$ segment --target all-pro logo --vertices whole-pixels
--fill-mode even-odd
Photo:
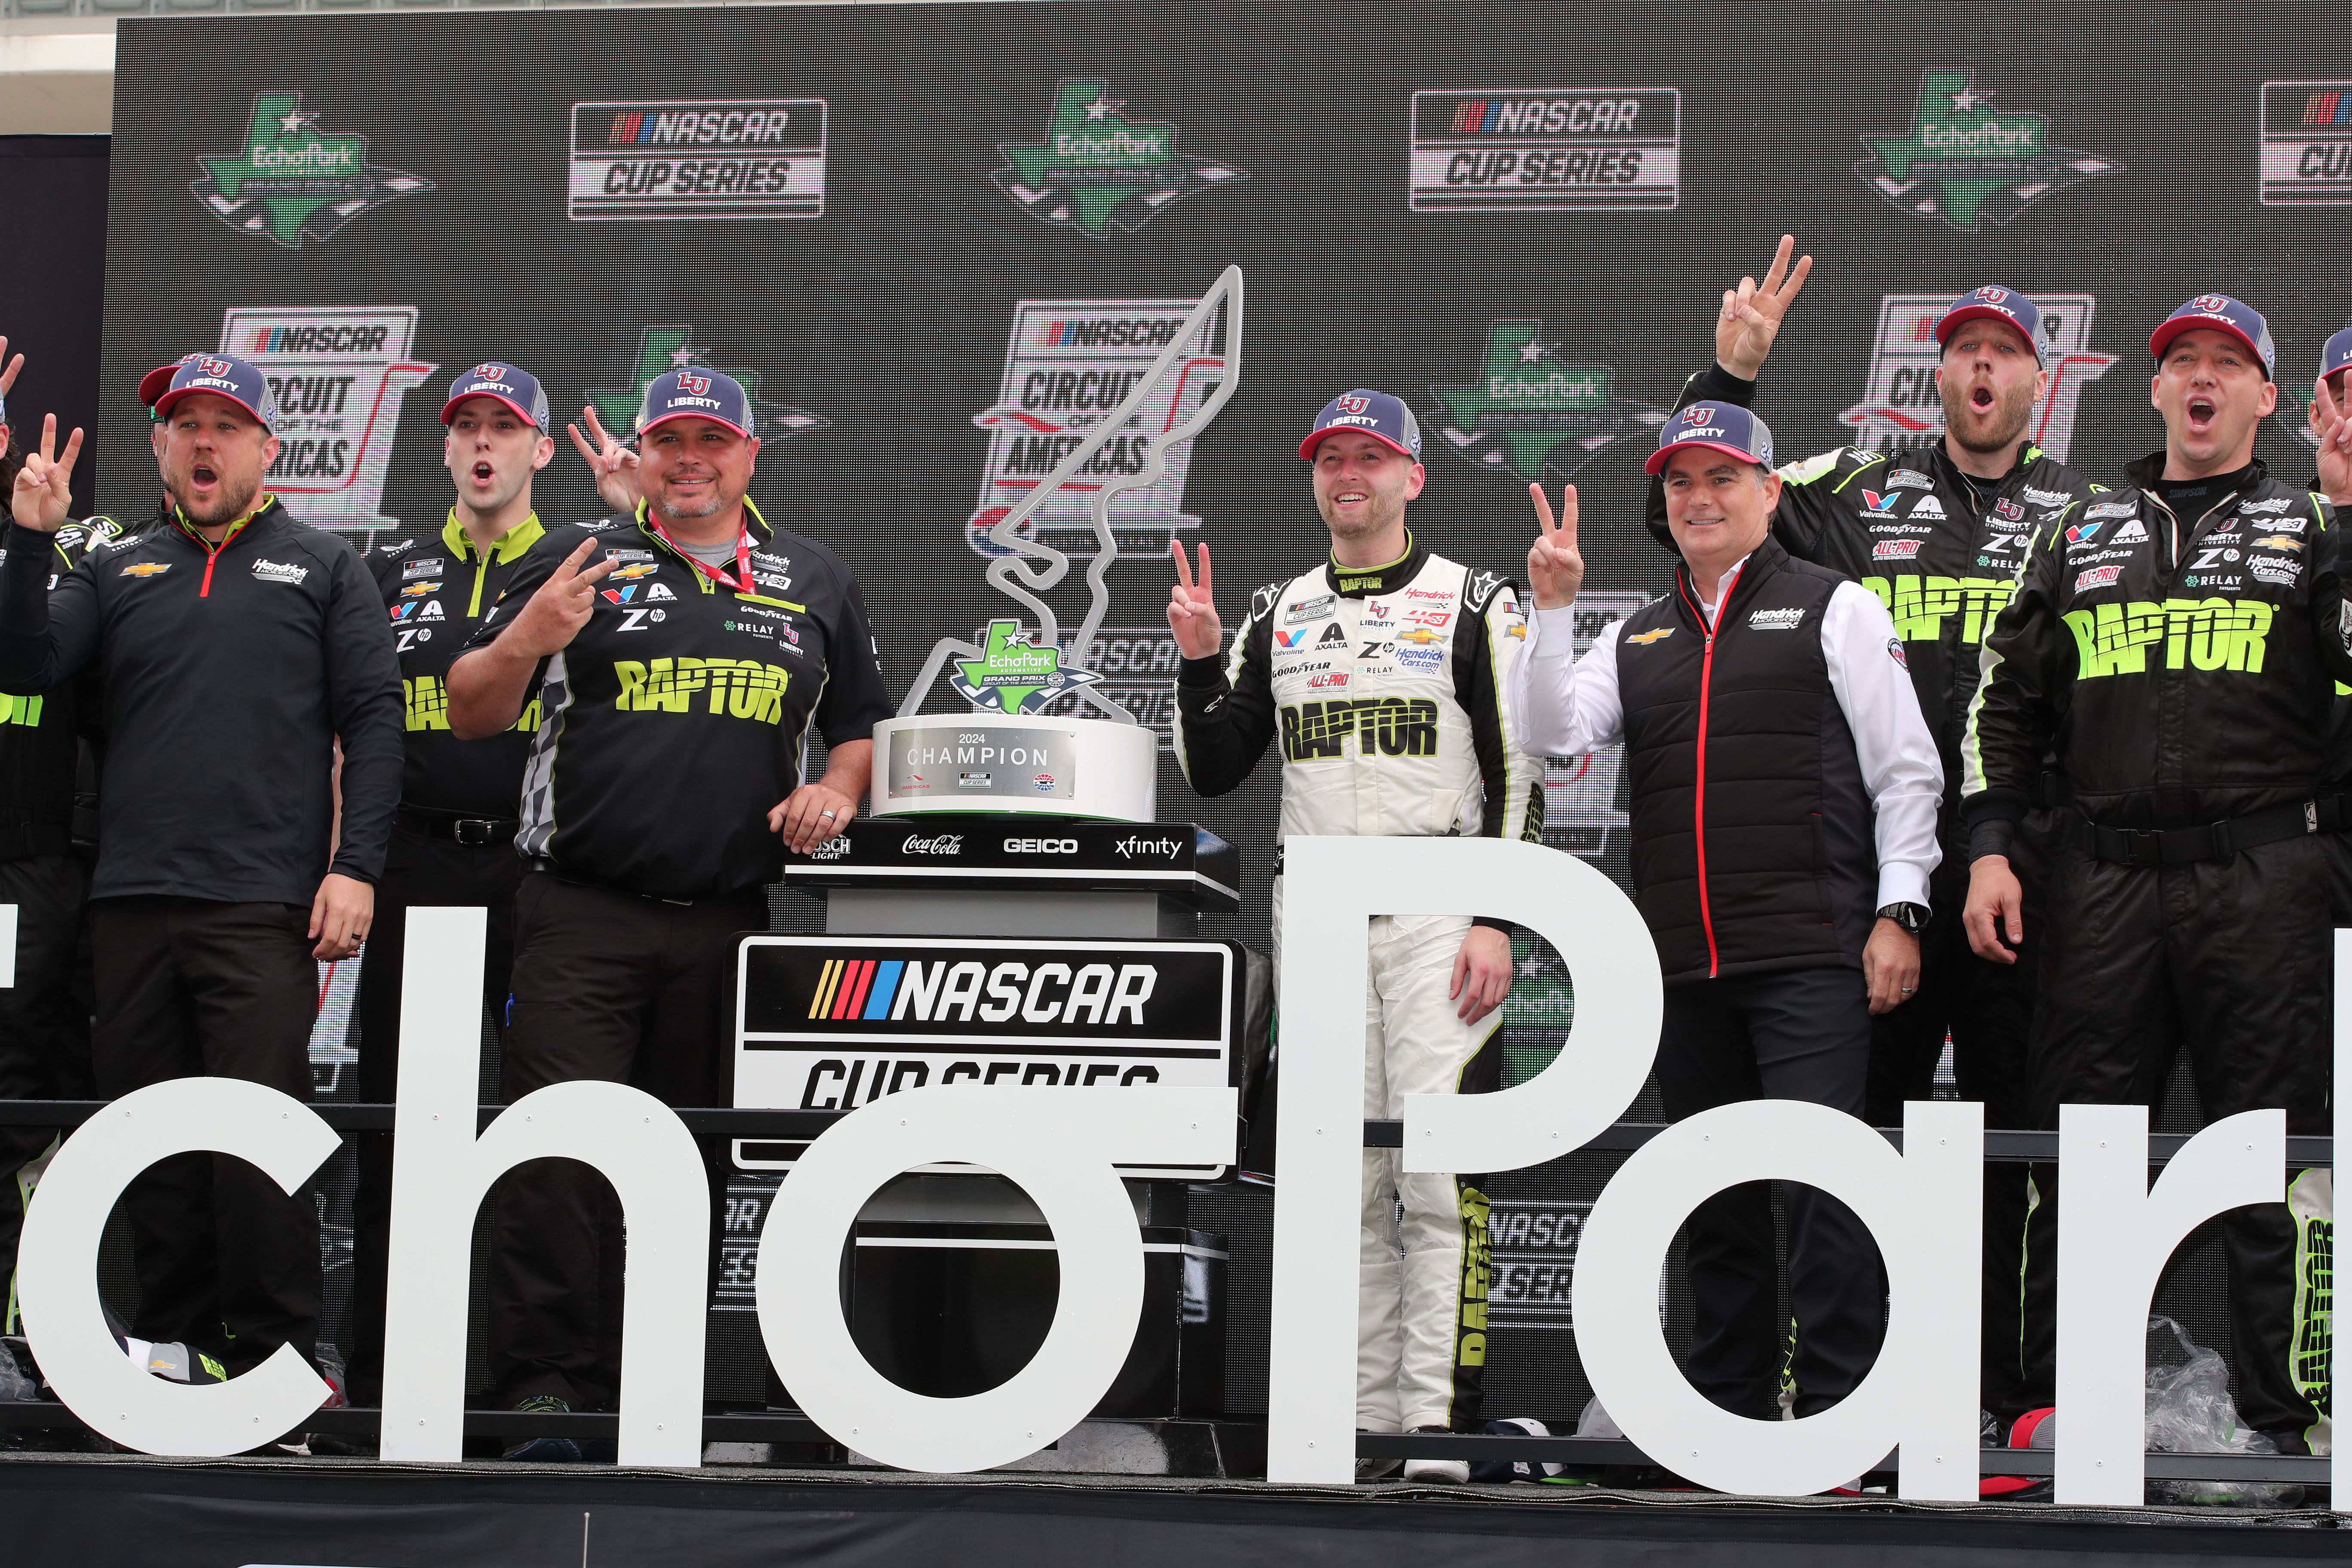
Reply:
[[[189,187],[205,207],[231,227],[298,249],[306,238],[324,242],[362,214],[399,197],[434,190],[431,181],[368,162],[365,136],[327,133],[319,128],[319,113],[302,109],[299,91],[275,91],[255,96],[243,146],[236,153],[198,157],[206,175]]]
[[[1176,124],[1131,119],[1121,113],[1126,101],[1108,100],[1107,79],[1067,77],[1059,81],[1042,140],[998,144],[1008,163],[991,176],[1000,190],[1030,215],[1046,223],[1076,229],[1096,239],[1138,229],[1179,199],[1248,178],[1244,172],[1223,162],[1179,154]]]
[[[821,217],[825,186],[827,106],[824,100],[586,101],[572,105],[568,216],[576,221]]]
[[[761,398],[761,375],[759,372],[716,365],[694,342],[693,326],[646,326],[625,385],[587,391],[607,427],[620,434],[632,430],[651,384],[662,375],[691,367],[720,371],[739,381],[751,403],[756,435],[765,442],[828,427],[831,422],[805,410]],[[691,395],[701,395],[709,385],[708,375],[682,376],[679,384]]]
[[[379,510],[404,395],[435,374],[436,364],[410,357],[419,310],[412,305],[345,309],[233,308],[225,312],[220,351],[244,358],[262,373],[278,406],[279,455],[267,475],[267,486],[306,522],[354,529],[398,526]]]
[[[967,542],[976,553],[992,558],[998,552],[986,536],[998,521],[1048,477],[1065,457],[1123,401],[1176,335],[1197,300],[1028,300],[1016,304],[998,399],[972,421],[991,435],[978,506],[965,527]],[[1091,510],[1103,480],[1139,473],[1148,455],[1148,438],[1187,419],[1218,386],[1223,373],[1223,328],[1213,325],[1150,395],[1123,432],[1108,439],[1080,473],[1053,494],[1029,520],[1037,540],[1089,557],[1096,552]],[[1181,510],[1193,447],[1185,443],[1166,454],[1160,478],[1150,487],[1121,490],[1111,501],[1109,516],[1122,557],[1165,558],[1174,531],[1200,525]]]
[[[1543,341],[1539,319],[1504,319],[1492,321],[1477,378],[1468,384],[1433,384],[1433,420],[1444,445],[1464,459],[1534,482],[1549,474],[1565,479],[1620,441],[1648,437],[1667,419],[1666,410],[1614,395],[1612,366],[1570,363],[1560,355],[1559,345]]]
[[[2029,205],[2075,184],[2123,169],[2113,160],[2049,144],[2049,116],[1993,108],[1991,91],[1975,89],[1971,68],[1938,68],[1924,72],[1911,127],[1900,133],[1862,137],[1872,156],[1854,164],[1856,174],[1889,203],[1916,216],[1939,219],[1960,230],[1976,233],[1985,221],[2007,225]]]
[[[2275,81],[2263,83],[2261,107],[2261,200],[2265,205],[2352,205],[2352,80]]]
[[[1863,400],[1842,412],[1838,418],[1853,428],[1851,444],[1867,449],[1890,452],[1932,446],[1942,437],[1945,420],[1934,376],[1943,356],[1935,328],[1952,298],[1949,294],[1912,293],[1885,295]],[[2063,462],[2068,458],[2082,392],[2117,362],[2117,357],[2088,346],[2096,298],[2089,293],[2035,294],[2049,342],[2047,395],[2034,406],[2026,436],[2052,458]]]

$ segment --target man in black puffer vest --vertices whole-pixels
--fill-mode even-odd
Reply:
[[[1572,486],[1558,529],[1539,487],[1533,490],[1543,533],[1528,555],[1536,612],[1529,647],[1515,668],[1513,699],[1532,751],[1568,757],[1623,739],[1631,783],[1632,864],[1637,903],[1656,943],[1667,988],[1657,1073],[1671,1118],[1759,1097],[1812,1101],[1858,1117],[1864,1109],[1874,1017],[1905,1003],[1916,988],[1942,772],[1887,611],[1870,592],[1832,571],[1792,560],[1769,532],[1780,491],[1768,428],[1744,408],[1709,403],[1684,408],[1665,426],[1648,469],[1664,474],[1669,523],[1682,559],[1673,592],[1601,633],[1580,662],[1570,658],[1573,600],[1582,578]],[[1688,1263],[1697,1312],[1686,1374],[1717,1405],[1759,1420],[1778,1418],[1784,1324],[1779,1320],[1769,1184],[1753,1182],[1717,1194],[1690,1217]],[[1797,1321],[1795,1415],[1809,1415],[1843,1399],[1869,1370],[1883,1336],[1883,1293],[1869,1234],[1846,1206],[1811,1188],[1790,1187],[1790,1289]]]

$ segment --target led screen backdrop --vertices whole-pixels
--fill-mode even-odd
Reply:
[[[1114,696],[1164,729],[1175,654],[1162,618],[1170,539],[1211,542],[1229,625],[1255,584],[1307,569],[1325,547],[1296,442],[1328,396],[1364,384],[1403,395],[1427,432],[1429,485],[1412,519],[1431,546],[1477,566],[1518,571],[1529,536],[1528,481],[1583,492],[1590,632],[1664,586],[1665,559],[1640,528],[1643,456],[1684,376],[1707,361],[1717,296],[1792,229],[1820,265],[1768,370],[1759,403],[1785,455],[1935,439],[1933,313],[1959,290],[1993,281],[2042,300],[2060,346],[2040,441],[2104,478],[2161,438],[2147,396],[2147,331],[2185,297],[2218,289],[2269,311],[2284,357],[2284,397],[2259,450],[2284,473],[2310,471],[2300,414],[2323,338],[2352,316],[2352,14],[2330,0],[2152,13],[2145,5],[1786,4],[1706,13],[1640,0],[1601,5],[1163,3],[541,10],[124,21],[120,37],[105,321],[102,502],[141,512],[153,492],[132,385],[143,370],[193,349],[229,349],[266,367],[289,416],[278,489],[299,517],[360,534],[438,526],[450,501],[436,414],[449,377],[479,361],[511,360],[541,378],[561,413],[625,426],[649,377],[675,365],[715,366],[752,390],[763,442],[753,494],[771,520],[823,538],[861,576],[896,691],[936,639],[1005,613],[975,542],[1150,361],[1188,304],[1231,263],[1248,281],[1243,385],[1213,428],[1114,513],[1123,552],[1098,667]],[[1248,908],[1210,931],[1262,943],[1277,780],[1272,760],[1234,796],[1196,802],[1163,762],[1160,816],[1202,821],[1243,847]],[[1551,766],[1551,839],[1623,874],[1619,770],[1610,756]],[[1567,1188],[1513,1210],[1530,1268],[1524,1327],[1562,1326],[1550,1287],[1580,1213]],[[1513,1012],[1521,1063],[1565,1017],[1564,975],[1531,952]],[[551,521],[602,510],[564,440],[540,500]],[[1085,608],[1076,573],[1059,593],[1067,625]]]

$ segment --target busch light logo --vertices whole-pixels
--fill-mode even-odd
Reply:
[[[677,375],[678,389],[688,394],[698,396],[707,394],[711,384],[711,379],[709,375],[682,371]]]
[[[1369,398],[1347,394],[1335,400],[1337,407],[1343,412],[1351,415],[1360,415],[1369,408]]]

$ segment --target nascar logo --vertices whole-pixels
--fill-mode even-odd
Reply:
[[[1017,1011],[1025,1023],[1118,1026],[1124,1016],[1134,1028],[1144,1027],[1143,1007],[1157,987],[1158,969],[1150,963],[1087,963],[1074,970],[1066,963],[1000,963],[992,970],[978,962],[835,959],[824,963],[805,1016],[830,1021],[1008,1022]]]

